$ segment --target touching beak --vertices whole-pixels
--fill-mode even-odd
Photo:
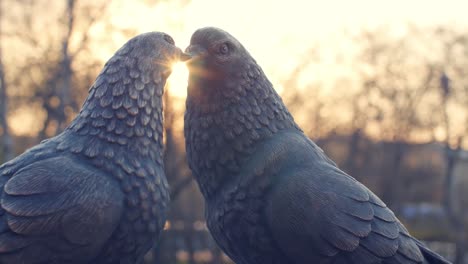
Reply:
[[[182,52],[181,51],[179,59],[184,62],[192,58],[193,57],[189,54]]]
[[[202,57],[206,54],[206,50],[201,47],[197,45],[191,45],[186,48],[185,53],[186,54],[190,56],[190,59],[198,59]]]

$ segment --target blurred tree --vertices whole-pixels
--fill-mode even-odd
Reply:
[[[298,62],[293,68],[286,79],[280,82],[284,89],[282,96],[288,108],[304,131],[313,139],[318,139],[330,133],[335,127],[336,123],[323,119],[323,109],[331,106],[332,98],[326,98],[322,92],[322,82],[310,83],[303,87],[300,86],[299,81],[302,76],[309,73],[310,67],[320,65],[321,61],[319,54],[320,54],[320,48],[314,45],[306,50]]]
[[[59,64],[60,71],[58,74],[60,79],[59,83],[61,87],[58,88],[59,92],[58,96],[59,100],[58,112],[57,127],[55,134],[59,133],[64,129],[67,124],[65,108],[72,106],[71,90],[73,70],[72,67],[72,54],[70,54],[70,42],[73,31],[74,26],[75,14],[75,0],[67,0],[65,15],[65,33],[62,40],[62,55]]]
[[[468,64],[468,40],[465,34],[461,34],[453,30],[438,28],[434,34],[441,39],[442,59],[439,68],[440,75],[439,82],[439,87],[440,105],[444,130],[445,160],[446,160],[445,177],[445,182],[444,205],[454,230],[456,238],[456,251],[454,263],[459,264],[464,263],[468,234],[464,227],[463,214],[457,214],[454,209],[454,202],[464,199],[461,197],[452,197],[451,191],[453,190],[454,172],[454,168],[458,159],[459,153],[461,153],[463,140],[468,131],[468,123],[465,122],[465,127],[457,131],[452,126],[459,126],[459,115],[464,113],[466,121],[468,117],[466,106],[468,102],[467,98],[468,80],[466,77]],[[458,103],[460,107],[454,108]],[[464,194],[458,193],[458,195],[466,195]]]
[[[423,52],[432,48],[426,38],[428,31],[409,26],[406,33],[398,37],[393,36],[385,28],[377,31],[364,33],[360,40],[362,50],[359,60],[364,68],[361,71],[362,88],[358,91],[368,91],[362,98],[373,101],[363,108],[363,112],[372,113],[377,113],[377,115],[367,120],[366,125],[374,123],[380,136],[395,142],[393,149],[393,157],[387,170],[388,174],[383,179],[383,199],[396,210],[405,198],[405,193],[401,193],[397,190],[402,190],[401,167],[407,151],[408,142],[412,141],[425,134],[432,134],[443,122],[440,116],[430,114],[431,108],[437,105],[436,94],[438,88],[437,67],[437,62],[444,58],[440,54],[444,51],[433,52],[430,57]],[[366,87],[370,84],[374,88],[371,90]],[[439,120],[434,122],[434,118],[440,118]],[[435,42],[435,36],[431,36]]]
[[[96,74],[101,63],[100,58],[91,55],[91,30],[97,22],[106,23],[106,9],[109,2],[104,0],[100,2],[69,0],[45,4],[41,1],[21,0],[16,2],[10,1],[9,5],[13,11],[8,15],[9,27],[5,31],[7,40],[25,49],[23,56],[9,71],[13,74],[9,84],[21,87],[14,95],[18,107],[36,105],[43,109],[45,116],[39,135],[39,139],[52,136],[60,132],[76,114],[89,86],[90,81]],[[48,11],[50,17],[37,15]],[[44,10],[46,5],[49,10]]]

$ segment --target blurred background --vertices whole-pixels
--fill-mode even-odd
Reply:
[[[0,0],[0,164],[44,139],[60,133],[76,114],[85,98],[89,87],[107,59],[132,36],[149,31],[164,31],[173,36],[177,45],[184,49],[189,43],[191,34],[199,27],[217,26],[231,33],[242,42],[263,68],[304,131],[314,140],[345,170],[378,194],[408,227],[411,233],[457,264],[468,263],[468,54],[468,1],[402,0],[384,1],[366,0],[296,1],[136,0],[132,1],[118,0]],[[203,201],[186,165],[183,132],[183,117],[187,80],[187,69],[182,65],[175,65],[164,96],[166,173],[171,187],[172,205],[160,246],[145,257],[145,263],[230,263],[217,247],[205,227]]]

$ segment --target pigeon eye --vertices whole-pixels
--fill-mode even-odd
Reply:
[[[219,53],[224,55],[228,54],[229,50],[229,46],[225,43],[223,44],[219,47]]]
[[[175,40],[174,42],[173,38],[168,35],[164,35],[164,40],[170,44],[173,45],[175,45]]]

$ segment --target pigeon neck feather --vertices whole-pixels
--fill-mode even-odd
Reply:
[[[238,72],[235,78],[223,80],[223,82],[212,82],[217,87],[200,87],[195,83],[190,87],[186,105],[187,109],[185,116],[185,131],[187,153],[190,166],[198,182],[202,192],[207,200],[221,188],[225,182],[232,180],[238,173],[243,164],[253,151],[257,142],[267,139],[280,130],[289,129],[295,129],[300,130],[279,96],[260,68],[254,62],[249,64],[242,70]],[[204,96],[200,93],[194,93],[201,90],[212,93]]]

